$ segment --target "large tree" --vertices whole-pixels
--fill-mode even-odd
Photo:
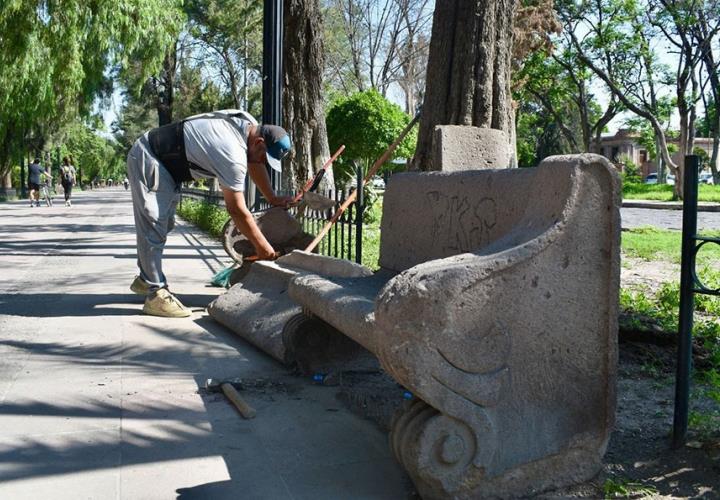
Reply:
[[[514,134],[513,105],[511,95],[511,72],[515,0],[447,0],[435,8],[427,72],[434,77],[428,78],[416,153],[412,168],[423,170],[432,170],[438,167],[432,164],[431,154],[434,127],[440,124],[470,125],[497,129],[506,132],[511,141]]]
[[[422,100],[429,38],[429,27],[431,19],[430,0],[324,0],[324,15],[327,26],[325,33],[327,52],[326,77],[329,83],[344,95],[372,88],[387,96],[392,85],[397,84],[406,96],[406,112],[413,113],[417,104]]]
[[[196,52],[210,78],[219,81],[232,98],[232,107],[251,111],[254,104],[251,100],[251,87],[259,85],[262,74],[262,16],[263,2],[259,0],[186,0],[185,4],[190,23],[190,31],[194,38],[201,42]]]
[[[691,39],[689,28],[694,21],[693,6],[696,1],[649,0],[644,3],[621,0],[598,0],[578,4],[568,0],[562,2],[559,13],[580,62],[592,71],[627,110],[648,121],[655,133],[660,157],[676,177],[674,193],[677,198],[682,196],[683,163],[684,155],[692,151],[696,103],[699,98],[696,71],[700,61],[700,52]],[[658,87],[661,83],[658,76],[663,71],[650,41],[659,37],[669,42],[670,51],[675,53],[675,74],[673,80],[680,119],[680,148],[678,162],[672,158],[662,120]]]
[[[283,186],[296,187],[316,172],[329,157],[328,141],[322,92],[322,78],[324,66],[324,55],[320,6],[318,0],[284,0],[284,37],[285,43],[284,66],[283,123],[293,138],[294,146],[290,159],[291,168],[284,170]],[[333,185],[331,175],[327,182],[328,187]]]

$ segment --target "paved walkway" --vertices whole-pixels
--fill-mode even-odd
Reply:
[[[335,390],[288,375],[285,369],[240,340],[206,316],[203,308],[220,290],[205,286],[212,274],[223,267],[227,259],[218,244],[206,241],[189,227],[181,224],[168,241],[166,269],[172,288],[195,313],[191,318],[171,320],[140,315],[142,299],[127,290],[135,271],[134,234],[129,193],[119,189],[77,193],[74,207],[30,208],[26,202],[0,203],[0,488],[0,499],[247,499],[406,498],[408,481],[389,453],[387,437],[368,422],[348,413],[335,398]],[[221,396],[205,394],[197,389],[209,377],[241,377],[253,387],[242,394],[259,411],[256,420],[243,421]]]

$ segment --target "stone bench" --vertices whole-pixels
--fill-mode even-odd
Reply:
[[[538,168],[395,174],[385,192],[380,249],[381,271],[372,276],[345,278],[300,271],[289,279],[288,294],[295,303],[371,351],[389,374],[416,396],[392,424],[391,447],[424,498],[477,498],[523,495],[588,479],[599,471],[614,419],[619,275],[620,187],[614,168],[597,154],[547,158]]]

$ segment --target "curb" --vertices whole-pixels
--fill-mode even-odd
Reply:
[[[622,205],[623,208],[639,208],[650,209],[673,210],[682,210],[683,206],[682,202],[665,202],[646,200],[623,200]],[[720,212],[720,203],[706,203],[699,203],[697,208],[698,212]]]

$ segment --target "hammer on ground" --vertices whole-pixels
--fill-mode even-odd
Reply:
[[[256,415],[256,410],[249,405],[244,401],[236,390],[236,386],[242,387],[241,383],[237,380],[222,381],[217,379],[210,378],[206,380],[205,389],[209,392],[213,393],[222,392],[226,397],[236,408],[244,419],[253,419]]]

